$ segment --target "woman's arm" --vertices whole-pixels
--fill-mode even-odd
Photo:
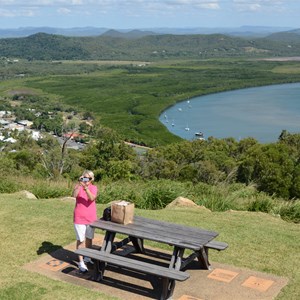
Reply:
[[[73,194],[72,192],[73,197],[75,197],[75,199],[78,195],[80,188],[80,184],[76,184],[73,190]]]
[[[90,190],[88,185],[86,186],[84,186],[84,190],[85,190],[87,195],[89,199],[89,200],[94,201],[96,200],[97,196],[97,187],[95,190],[95,194],[90,191],[92,190]]]

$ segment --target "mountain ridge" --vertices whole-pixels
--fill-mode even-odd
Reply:
[[[146,32],[152,32],[155,34],[181,34],[185,35],[190,34],[212,34],[216,33],[227,34],[237,36],[252,36],[263,37],[276,32],[288,31],[297,29],[289,27],[248,26],[234,27],[223,27],[225,28],[218,27],[212,28],[214,27],[176,28],[167,28],[163,27],[157,28],[142,28],[120,29],[101,27],[80,27],[64,28],[48,27],[27,27],[0,29],[0,38],[4,38],[25,37],[39,32],[69,36],[96,36],[101,35],[110,30],[114,30],[119,32],[126,33],[136,30]]]

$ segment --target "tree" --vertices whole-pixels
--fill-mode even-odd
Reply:
[[[134,163],[137,155],[133,152],[132,148],[125,144],[121,138],[114,130],[105,127],[101,127],[96,134],[95,141],[91,143],[83,150],[80,165],[87,169],[96,170],[98,169],[99,176],[112,176],[116,178],[128,178],[128,172],[134,173],[135,169],[128,162]],[[118,160],[121,163],[117,163]],[[113,172],[117,172],[114,175]]]
[[[286,145],[280,144],[268,144],[266,145],[257,145],[250,148],[243,155],[238,170],[238,179],[243,182],[248,183],[253,182],[257,183],[259,190],[264,191],[270,194],[275,194],[278,196],[289,198],[292,185],[294,167],[295,161],[289,156],[289,149]]]

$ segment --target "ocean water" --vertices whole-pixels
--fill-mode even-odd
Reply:
[[[243,89],[219,93],[196,97],[179,103],[169,108],[160,115],[159,119],[168,129],[172,133],[188,140],[196,139],[195,132],[202,132],[205,138],[212,136],[218,138],[232,137],[238,140],[248,137],[253,137],[262,143],[273,142],[277,141],[282,130],[286,130],[292,133],[300,133],[300,83],[294,84],[285,84]]]

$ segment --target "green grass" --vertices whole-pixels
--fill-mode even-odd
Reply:
[[[0,299],[105,299],[110,300],[115,298],[82,287],[63,282],[53,280],[42,275],[22,269],[22,265],[39,258],[37,251],[46,240],[54,245],[64,246],[74,242],[74,235],[72,223],[73,205],[72,203],[54,199],[46,199],[32,200],[19,198],[9,194],[0,194],[0,203],[1,207],[0,214],[1,221],[0,230],[1,245],[0,250],[0,256],[2,263],[0,271]],[[223,263],[286,277],[289,279],[289,283],[278,296],[276,300],[287,300],[298,299],[300,292],[300,229],[299,224],[289,223],[266,214],[253,212],[211,212],[199,209],[175,209],[151,210],[136,209],[137,215],[214,230],[220,233],[218,240],[229,243],[229,248],[223,252],[210,251],[212,261]],[[105,205],[98,205],[98,215],[100,215]],[[153,246],[159,246],[154,243],[148,243]]]

